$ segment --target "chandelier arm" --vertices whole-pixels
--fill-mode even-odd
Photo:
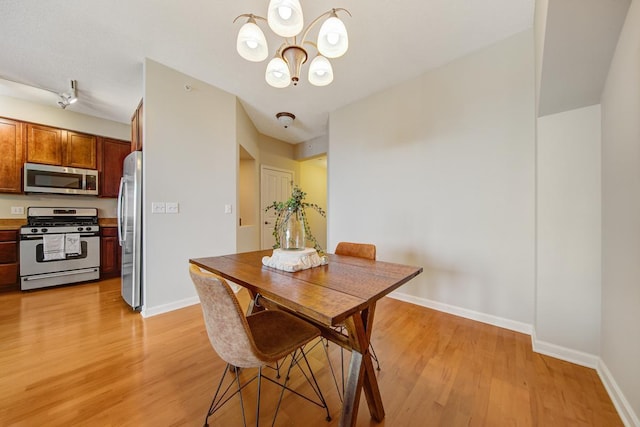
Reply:
[[[306,38],[309,32],[315,24],[316,24],[323,18],[330,15],[335,14],[337,15],[337,12],[342,11],[346,12],[350,17],[352,17],[351,13],[347,9],[343,8],[334,8],[322,14],[312,21],[303,32],[300,45],[302,45],[306,42]]]
[[[249,13],[245,13],[247,14],[242,14],[237,16],[233,21],[233,23],[236,23],[237,20],[243,17],[247,17],[254,20],[262,20],[266,22],[267,22],[267,19],[263,17]]]
[[[304,40],[306,41],[303,41],[302,45],[307,44],[313,46],[319,53],[317,45],[315,42],[308,40]]]

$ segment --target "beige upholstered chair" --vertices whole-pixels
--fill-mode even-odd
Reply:
[[[227,402],[235,393],[239,393],[244,425],[247,426],[241,390],[254,379],[258,378],[258,388],[256,410],[256,427],[259,420],[261,379],[265,379],[282,387],[280,398],[273,417],[274,424],[285,389],[290,391],[325,409],[327,422],[331,420],[326,403],[301,347],[320,335],[320,331],[314,326],[288,313],[276,310],[262,311],[245,317],[237,299],[227,282],[221,277],[201,270],[193,264],[190,267],[190,274],[200,299],[207,332],[213,348],[227,364],[205,420],[207,427],[209,417]],[[310,375],[304,373],[318,400],[313,400],[287,387],[290,370],[295,366],[302,370],[301,363],[303,359]],[[277,362],[291,354],[291,362],[283,384],[262,374],[262,367]],[[237,368],[258,368],[257,376],[241,385]],[[228,371],[235,371],[235,377],[230,384],[237,383],[237,389],[227,397],[230,386],[222,387]]]

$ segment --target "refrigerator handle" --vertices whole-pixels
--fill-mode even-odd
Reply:
[[[118,239],[121,246],[124,240],[124,233],[123,220],[126,218],[122,211],[124,207],[124,203],[123,199],[125,196],[124,194],[125,178],[121,177],[119,188],[118,198],[117,203],[117,213],[118,235]]]

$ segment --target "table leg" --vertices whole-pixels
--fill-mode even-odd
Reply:
[[[364,389],[371,416],[380,423],[385,417],[384,409],[373,365],[369,353],[369,330],[372,324],[367,321],[373,320],[373,306],[370,312],[357,313],[345,321],[349,335],[349,339],[353,348],[352,352],[343,405],[343,413],[340,422],[340,427],[355,426],[361,392]],[[369,328],[364,327],[368,322]]]

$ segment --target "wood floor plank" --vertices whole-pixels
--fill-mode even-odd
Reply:
[[[0,426],[201,426],[224,365],[210,346],[198,305],[145,319],[130,310],[120,298],[119,279],[29,292],[0,293]],[[622,426],[621,422],[597,374],[594,370],[533,353],[529,336],[383,297],[378,304],[372,340],[383,370],[376,372],[387,416],[381,424],[373,422],[362,396],[357,426],[572,426]],[[309,358],[329,403],[333,420],[326,423],[322,410],[286,393],[276,422],[277,426],[333,427],[338,425],[340,402],[321,346],[316,346]],[[241,426],[240,408],[236,398],[211,419],[211,426]],[[262,420],[267,426],[278,391],[265,388]],[[253,416],[255,390],[248,388],[245,403],[250,420]],[[340,350],[330,344],[330,357],[339,374]],[[294,386],[303,386],[301,377],[292,375]],[[245,305],[248,299],[241,291],[240,296]]]

